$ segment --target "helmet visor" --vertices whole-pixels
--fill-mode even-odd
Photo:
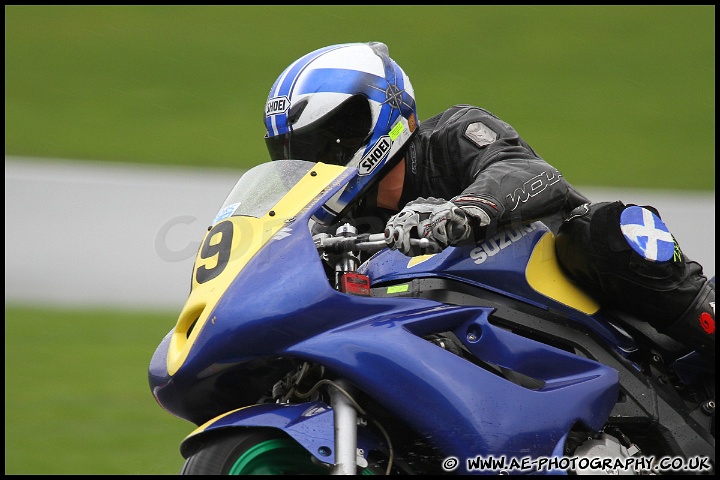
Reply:
[[[346,138],[342,139],[328,135],[325,131],[316,129],[304,133],[294,132],[265,139],[270,156],[272,160],[289,159],[295,159],[339,165],[345,165],[351,160],[355,153],[363,144],[367,137],[350,139]]]
[[[325,120],[282,135],[265,138],[271,160],[288,159],[295,159],[339,165],[347,165],[354,155],[370,138],[371,121],[369,104],[365,97],[357,95],[350,98],[334,111],[327,115]]]

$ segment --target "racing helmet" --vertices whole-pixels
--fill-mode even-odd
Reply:
[[[266,130],[265,141],[272,160],[297,159],[358,168],[357,176],[329,208],[337,214],[365,192],[389,171],[401,157],[417,127],[417,115],[414,91],[409,79],[401,67],[390,58],[387,46],[379,42],[337,44],[321,48],[305,55],[288,66],[277,79],[269,92],[264,117]]]

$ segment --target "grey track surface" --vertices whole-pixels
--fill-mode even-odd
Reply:
[[[188,294],[193,261],[201,238],[242,171],[188,168],[160,168],[143,166],[5,157],[5,302],[55,306],[100,306],[140,309],[180,310]],[[715,276],[715,192],[693,193],[577,187],[593,201],[616,200],[656,207],[687,255],[702,264],[707,277]]]

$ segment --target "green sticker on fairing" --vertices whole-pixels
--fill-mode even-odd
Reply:
[[[399,285],[391,286],[387,288],[387,294],[398,293],[407,292],[409,289],[409,284],[402,284],[404,285]]]

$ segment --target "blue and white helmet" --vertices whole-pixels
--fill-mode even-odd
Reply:
[[[344,196],[356,195],[382,177],[404,150],[417,126],[417,113],[413,88],[407,75],[389,56],[387,45],[378,42],[341,44],[321,48],[302,57],[285,69],[271,88],[266,105],[264,118],[266,129],[265,140],[272,160],[287,159],[298,159],[354,167],[358,168],[358,176]],[[338,208],[346,206],[340,201]]]

